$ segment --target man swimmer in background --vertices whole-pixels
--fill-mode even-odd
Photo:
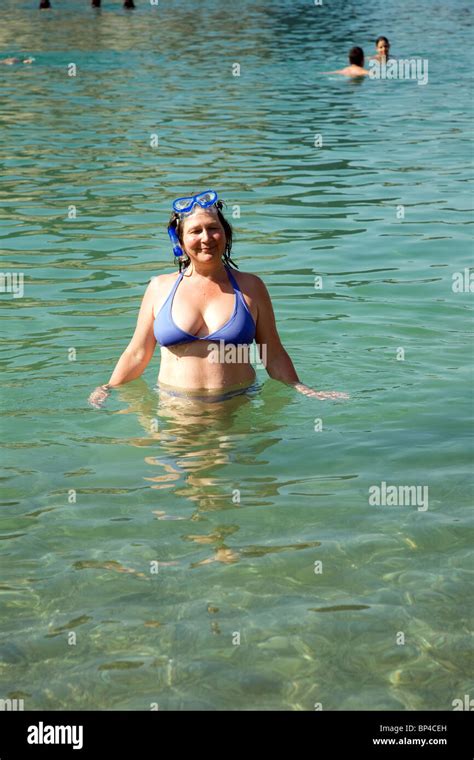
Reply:
[[[348,56],[350,65],[340,70],[324,72],[330,74],[339,74],[352,77],[365,76],[369,74],[369,71],[364,68],[364,53],[362,48],[355,46],[349,52]]]

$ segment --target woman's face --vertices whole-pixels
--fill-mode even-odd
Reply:
[[[376,46],[377,52],[380,57],[387,57],[389,53],[390,45],[384,40],[380,40],[377,44]]]
[[[226,238],[224,229],[216,213],[204,209],[200,209],[185,219],[183,230],[183,246],[185,251],[193,261],[194,259],[202,263],[210,261],[214,258],[220,260],[225,251],[226,243]]]

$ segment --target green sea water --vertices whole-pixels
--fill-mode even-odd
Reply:
[[[2,322],[0,698],[23,697],[26,709],[295,710],[449,710],[453,701],[472,691],[472,579],[472,294],[466,286],[472,255],[472,67],[466,60],[473,6],[466,0],[314,3],[298,0],[137,2],[133,14],[106,0],[98,13],[84,1],[53,2],[54,11],[38,13],[36,0],[2,0],[1,55],[33,54],[33,66],[1,66],[1,273],[23,273],[24,293],[1,292]],[[271,293],[281,338],[302,380],[315,388],[349,392],[348,402],[320,401],[304,397],[258,370],[259,391],[218,404],[164,401],[154,389],[159,367],[159,350],[142,378],[115,391],[102,411],[87,406],[89,392],[108,378],[133,332],[141,298],[150,277],[174,269],[165,227],[173,197],[212,186],[227,202],[236,237],[233,253],[241,269],[261,275]],[[369,54],[379,33],[390,37],[393,55],[429,60],[429,82],[354,80],[321,73],[344,65],[348,48],[357,43]],[[426,504],[372,505],[369,488],[382,485],[426,489]]]

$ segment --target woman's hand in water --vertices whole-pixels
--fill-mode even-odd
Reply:
[[[341,392],[333,391],[317,391],[302,383],[295,383],[294,386],[296,390],[304,395],[320,399],[348,399],[349,395],[345,393]]]
[[[96,408],[101,408],[110,394],[110,390],[104,386],[99,386],[89,395],[88,401],[90,405]]]

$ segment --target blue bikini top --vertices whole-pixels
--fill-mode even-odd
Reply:
[[[206,336],[199,337],[191,334],[178,327],[172,319],[172,308],[174,296],[183,276],[183,272],[180,273],[173,287],[154,320],[154,334],[158,344],[165,347],[197,340],[223,341],[227,344],[251,344],[255,338],[256,326],[252,316],[236,280],[227,266],[225,266],[227,273],[234,290],[235,296],[234,308],[231,317],[222,327]]]

